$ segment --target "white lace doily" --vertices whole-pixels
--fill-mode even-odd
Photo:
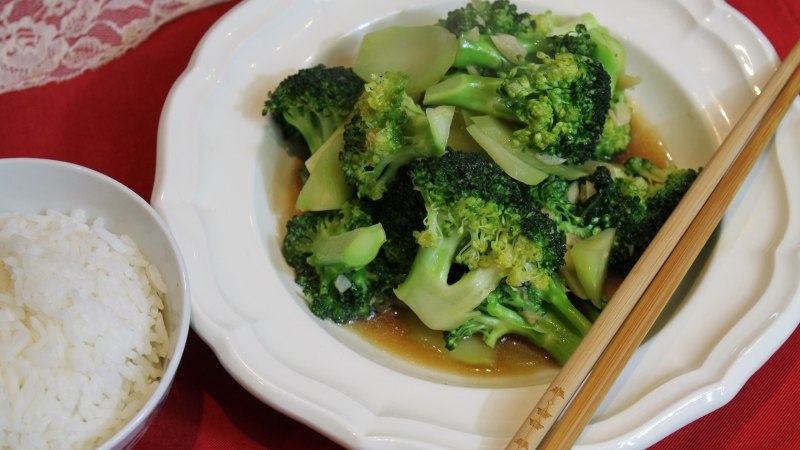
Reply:
[[[162,24],[184,13],[226,0],[0,0],[0,93],[32,87],[55,81],[63,81],[106,63],[139,44]]]

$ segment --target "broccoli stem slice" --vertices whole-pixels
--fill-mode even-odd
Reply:
[[[499,78],[475,75],[463,73],[459,73],[450,76],[426,89],[423,99],[423,105],[450,105],[508,120],[518,121],[517,117],[508,107],[498,93],[503,81]]]
[[[367,265],[376,257],[381,247],[386,240],[386,235],[381,224],[377,224],[370,226],[357,228],[337,235],[317,238],[314,242],[311,255],[308,259],[308,263],[314,266],[327,266],[340,267],[344,269],[351,268],[359,268]]]
[[[506,58],[495,46],[489,36],[481,35],[476,39],[472,39],[462,35],[458,41],[458,49],[453,66],[459,68],[466,68],[472,66],[494,69],[496,70],[508,66],[510,63]]]
[[[516,36],[512,37],[517,43],[519,47],[525,54],[520,56],[520,60],[515,62],[510,60],[497,46],[492,36],[484,34],[480,34],[475,38],[463,34],[458,41],[458,49],[453,66],[460,69],[471,67],[490,69],[497,71],[504,70],[526,61],[525,56],[533,54],[544,48],[545,37],[533,39]]]
[[[294,107],[286,110],[283,115],[286,122],[295,127],[302,136],[312,153],[316,151],[323,145],[325,141],[335,130],[340,125],[332,118],[306,108]]]
[[[346,182],[339,159],[339,155],[344,146],[343,127],[339,127],[319,149],[306,161],[305,165],[309,172],[309,177],[303,185],[297,198],[295,206],[298,211],[321,211],[337,209],[354,196],[355,189]]]
[[[542,292],[544,300],[552,306],[581,336],[585,336],[593,324],[575,307],[567,296],[565,288],[552,278],[547,289]]]
[[[514,143],[512,131],[507,123],[490,116],[478,116],[471,119],[474,124],[467,126],[467,131],[473,138],[500,167],[511,177],[528,185],[536,185],[543,181],[550,175],[556,175],[571,181],[588,175],[586,171],[580,167],[561,164],[547,164],[533,152],[520,150]]]
[[[402,72],[410,76],[406,91],[410,96],[416,98],[425,88],[441,78],[451,66],[456,56],[458,47],[457,38],[445,28],[435,25],[425,25],[421,26],[393,26],[380,29],[368,33],[363,37],[352,68],[364,81],[369,81],[373,74],[380,75],[390,71]]]
[[[462,244],[463,236],[456,233],[438,240],[433,246],[421,247],[416,256],[407,277],[394,291],[397,298],[407,305],[429,329],[443,331],[452,329],[479,314],[475,309],[484,299],[502,281],[503,273],[499,268],[492,266],[479,268],[469,271],[453,284],[448,284],[448,277],[455,256]]]

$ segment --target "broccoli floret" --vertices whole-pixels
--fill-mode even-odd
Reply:
[[[572,19],[553,13],[550,9],[543,12],[531,14],[531,19],[533,22],[535,27],[539,32],[547,34],[561,34],[575,27],[570,23]]]
[[[490,3],[486,1],[472,3],[462,8],[451,11],[439,24],[445,27],[459,38],[459,47],[453,66],[458,69],[470,68],[484,75],[494,75],[496,71],[507,70],[512,66],[536,59],[537,53],[542,52],[552,57],[556,54],[565,52],[588,56],[596,55],[596,44],[591,38],[585,26],[579,25],[566,28],[559,35],[547,34],[552,28],[538,30],[531,14],[517,12],[517,6],[507,1],[501,0]]]
[[[587,330],[590,323],[566,298],[563,287],[554,280],[544,291],[527,285],[512,287],[505,283],[500,284],[475,310],[479,313],[456,328],[445,332],[445,344],[448,349],[453,350],[462,339],[479,333],[487,345],[493,348],[503,338],[509,335],[515,335],[526,339],[535,345],[547,351],[558,363],[563,365],[576,349]],[[582,329],[576,329],[566,317],[577,317]]]
[[[399,170],[393,183],[379,200],[372,202],[371,207],[375,220],[382,224],[386,234],[386,241],[382,248],[382,252],[385,256],[387,261],[396,268],[396,273],[401,277],[397,281],[398,285],[409,269],[419,248],[414,234],[425,229],[424,219],[427,213],[423,199],[419,192],[414,189],[409,172],[409,167],[405,166]]]
[[[666,167],[660,167],[648,159],[640,157],[631,157],[624,162],[624,169],[629,173],[644,178],[652,183],[664,183],[672,173],[676,171],[677,167],[673,164],[670,164]]]
[[[380,249],[386,238],[382,227],[374,221],[369,210],[358,201],[345,203],[341,209],[301,214],[289,220],[282,250],[287,263],[295,270],[295,281],[302,289],[304,294],[310,302],[310,310],[319,317],[341,323],[367,318],[373,313],[373,308],[377,301],[389,288],[386,283],[390,269],[384,260],[377,258]]]
[[[495,117],[516,122],[519,127],[512,135],[523,150],[544,154],[563,159],[568,164],[575,165],[584,163],[592,158],[601,135],[610,105],[611,94],[608,75],[600,64],[587,57],[568,53],[559,53],[552,58],[540,53],[542,63],[529,63],[517,66],[501,77],[485,77],[464,73],[456,74],[429,88],[424,95],[424,105],[452,105]]]
[[[448,12],[445,18],[439,20],[439,24],[458,36],[477,28],[479,33],[491,35],[498,34],[506,34],[523,37],[532,37],[536,35],[535,25],[530,14],[517,11],[517,6],[507,0],[496,0],[492,2],[485,0],[479,0],[467,4],[463,7]]]
[[[679,168],[673,164],[664,169],[666,173],[666,178],[662,183],[655,182],[656,190],[647,198],[648,218],[645,228],[649,237],[648,243],[653,238],[675,208],[684,195],[689,189],[699,174],[699,170],[688,168]]]
[[[609,262],[609,269],[620,274],[626,274],[633,266],[649,244],[696,177],[698,172],[694,169],[682,169],[672,166],[662,169],[639,157],[629,159],[624,168],[599,165],[588,179],[596,193],[587,199],[582,206],[581,215],[586,226],[598,229],[616,228],[616,232]]]
[[[582,181],[570,181],[558,176],[550,176],[543,182],[528,189],[532,205],[547,213],[556,223],[559,231],[581,238],[589,237],[593,232],[591,227],[585,225],[583,218],[580,214],[580,208],[578,204],[581,195]]]
[[[586,226],[599,229],[616,228],[615,242],[611,251],[609,264],[612,271],[624,274],[632,267],[631,259],[637,258],[646,245],[642,225],[646,221],[647,211],[645,200],[649,187],[644,179],[621,174],[621,170],[614,171],[620,175],[614,176],[607,166],[598,166],[593,174],[589,176],[589,181],[596,193],[589,198],[583,206],[581,215]]]
[[[548,35],[537,49],[551,56],[561,53],[570,53],[593,58],[597,49],[597,44],[591,37],[586,27],[582,24],[578,24],[571,30],[567,30],[559,34],[552,34]]]
[[[589,13],[571,18],[556,16],[549,12],[543,14],[531,16],[540,32],[550,36],[556,36],[568,34],[576,30],[579,35],[586,33],[592,42],[591,47],[584,47],[588,53],[581,53],[589,56],[601,63],[609,74],[612,89],[616,91],[618,80],[625,74],[626,64],[626,50],[620,41],[613,37],[605,27],[601,25],[593,15]]]
[[[506,71],[515,65],[527,62],[536,62],[541,59],[540,53],[552,57],[559,53],[570,53],[590,57],[603,64],[611,77],[612,86],[616,84],[616,79],[624,68],[624,49],[620,43],[608,35],[607,31],[590,15],[580,17],[589,27],[581,22],[566,21],[563,26],[553,26],[553,19],[543,27],[537,27],[536,16],[528,14],[517,14],[514,5],[512,13],[507,12],[508,3],[504,2],[500,9],[503,13],[499,20],[491,13],[495,9],[479,8],[486,11],[482,14],[475,8],[465,8],[451,12],[447,20],[439,21],[458,37],[458,49],[453,66],[457,70],[469,69],[482,75],[495,75],[501,71]]]
[[[280,82],[274,91],[269,92],[262,111],[263,116],[271,113],[287,139],[298,134],[302,136],[313,154],[333,133],[337,128],[345,123],[363,89],[364,82],[348,67],[329,67],[321,64],[308,68],[302,69]]]
[[[430,116],[405,92],[408,76],[399,72],[388,72],[382,75],[373,75],[372,80],[364,86],[364,92],[356,102],[354,115],[344,128],[344,148],[340,154],[340,159],[345,178],[356,190],[358,196],[375,200],[382,196],[400,168],[414,159],[441,155],[444,151],[446,136],[442,139],[435,132],[437,124],[431,124]],[[449,120],[446,125],[449,130]]]
[[[484,71],[488,76],[496,71],[523,62],[525,56],[544,37],[537,32],[529,14],[518,12],[516,5],[505,0],[498,0],[493,2],[486,1],[472,2],[463,7],[449,12],[445,19],[440,19],[439,24],[449,30],[458,37],[458,49],[453,67],[459,69],[470,67],[476,70],[489,69]]]
[[[537,185],[528,187],[531,204],[546,213],[557,223],[558,230],[567,234],[567,264],[560,271],[577,297],[591,298],[597,308],[602,306],[602,282],[596,281],[605,278],[606,266],[612,272],[623,276],[627,274],[662,226],[696,177],[698,171],[691,169],[679,169],[674,166],[659,168],[649,161],[638,157],[632,157],[623,166],[607,163],[594,163],[594,172],[584,177],[572,181],[552,175]],[[574,273],[580,277],[593,273],[595,282],[577,289]],[[594,258],[588,266],[581,262],[589,255]],[[576,252],[579,246],[583,249],[579,259]]]
[[[631,124],[632,108],[623,92],[621,91],[613,96],[609,112],[605,120],[602,134],[595,150],[594,160],[602,161],[609,161],[626,150],[631,142]]]
[[[474,309],[503,279],[513,287],[528,283],[537,287],[547,287],[552,272],[562,265],[566,249],[563,235],[556,230],[555,223],[538,210],[527,207],[523,185],[505,174],[484,153],[449,151],[442,156],[412,164],[410,173],[414,187],[420,192],[426,206],[425,229],[415,234],[420,247],[405,280],[395,290],[395,294],[430,328],[438,330],[452,329],[478,313]],[[455,281],[451,279],[456,272],[459,276]]]
[[[602,66],[590,59],[567,53],[559,53],[553,59],[546,58],[543,63],[518,66],[512,70],[504,81],[503,91],[510,94],[509,107],[525,126],[514,134],[515,139],[529,149],[565,159],[568,164],[580,164],[592,158],[597,143],[599,139],[610,103],[610,92],[607,74]]]

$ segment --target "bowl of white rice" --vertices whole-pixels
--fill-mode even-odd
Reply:
[[[184,349],[189,329],[190,304],[184,264],[174,239],[156,211],[138,195],[114,179],[79,165],[43,159],[12,158],[0,160],[0,449],[98,448],[115,449],[130,447],[139,438],[166,397]]]

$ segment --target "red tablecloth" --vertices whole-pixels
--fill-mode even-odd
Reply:
[[[118,59],[66,82],[0,95],[0,157],[43,157],[65,160],[91,167],[121,181],[145,198],[150,197],[154,177],[157,127],[162,106],[170,88],[186,66],[194,48],[207,29],[235,3],[223,3],[186,15],[164,25],[141,45]],[[231,448],[304,449],[331,449],[339,447],[317,432],[254,399],[227,374],[207,345],[192,332],[173,388],[164,407],[136,448],[192,449]],[[672,434],[657,445],[659,449],[688,448],[796,448],[800,442],[800,332],[796,331],[727,405]],[[730,0],[732,5],[747,15],[767,36],[782,57],[800,37],[800,0]]]

